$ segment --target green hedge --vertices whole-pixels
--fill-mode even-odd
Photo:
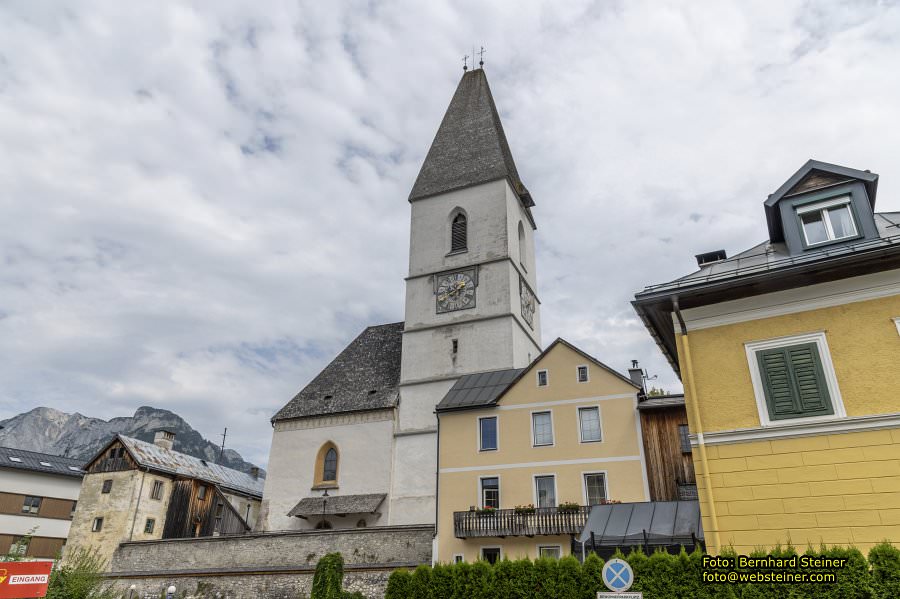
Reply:
[[[631,591],[642,591],[646,599],[900,599],[900,551],[886,542],[871,549],[867,558],[856,549],[836,547],[806,550],[805,554],[847,559],[847,565],[838,571],[836,583],[795,584],[755,583],[721,584],[705,583],[702,579],[702,553],[698,551],[676,555],[660,552],[648,556],[639,551],[615,556],[629,561],[635,573],[635,581]],[[607,590],[601,580],[602,560],[592,553],[582,565],[574,558],[500,561],[493,566],[483,561],[450,565],[420,566],[415,571],[399,570],[392,573],[388,581],[385,599],[594,599],[598,590]],[[752,556],[790,557],[799,554],[789,546],[768,552],[755,552]]]

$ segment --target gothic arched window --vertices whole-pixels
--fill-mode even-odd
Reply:
[[[451,252],[463,251],[467,250],[467,221],[466,217],[463,213],[459,213],[453,218],[451,226]]]
[[[328,449],[324,459],[323,474],[322,481],[335,481],[337,473],[337,452],[333,447]]]
[[[320,448],[315,461],[314,480],[314,486],[325,488],[333,488],[337,486],[339,461],[339,455],[335,444],[329,441]]]

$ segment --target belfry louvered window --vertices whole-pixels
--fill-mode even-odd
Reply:
[[[461,213],[454,216],[451,226],[451,252],[463,251],[467,250],[467,220],[465,215]]]
[[[775,420],[835,414],[828,390],[820,356],[816,342],[762,350],[756,352],[770,420]]]

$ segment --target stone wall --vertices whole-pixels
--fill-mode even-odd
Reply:
[[[122,543],[115,552],[107,576],[123,591],[135,586],[134,598],[157,598],[170,584],[176,587],[178,597],[194,597],[238,599],[252,598],[297,599],[308,596],[315,567],[319,559],[327,553],[340,551],[345,559],[345,590],[360,591],[370,599],[382,598],[389,573],[399,567],[413,568],[419,564],[431,562],[433,526],[398,526],[375,528],[320,531],[301,531],[258,533],[236,536]]]

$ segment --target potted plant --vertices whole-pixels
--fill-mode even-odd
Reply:
[[[580,504],[573,502],[561,502],[557,508],[558,512],[563,513],[567,513],[576,512],[580,510]]]
[[[526,514],[532,514],[536,513],[536,507],[532,504],[527,504],[523,505],[517,505],[514,509],[514,513],[519,515]]]
[[[497,510],[496,508],[490,506],[487,506],[476,509],[476,513],[480,516],[491,516],[495,514]]]

